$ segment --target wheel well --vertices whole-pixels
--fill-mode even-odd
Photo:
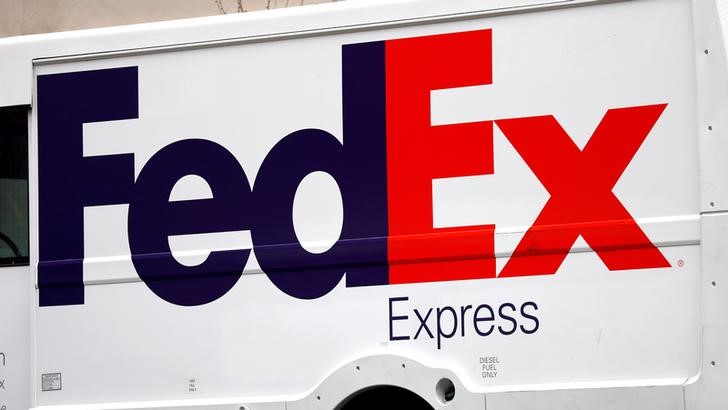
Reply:
[[[337,406],[335,410],[362,410],[366,409],[393,410],[399,410],[403,409],[412,410],[434,410],[432,406],[421,397],[412,391],[397,386],[387,385],[380,385],[371,387],[357,391],[345,399],[342,403]]]

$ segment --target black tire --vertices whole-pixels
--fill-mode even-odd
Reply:
[[[378,386],[360,391],[352,395],[336,408],[336,410],[435,410],[425,400],[416,394],[404,388],[393,386]]]

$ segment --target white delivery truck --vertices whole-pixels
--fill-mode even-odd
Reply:
[[[0,409],[178,409],[182,408],[243,410],[464,409],[728,409],[728,88],[726,3],[709,0],[466,0],[449,1],[343,2],[313,7],[0,40],[0,218]]]

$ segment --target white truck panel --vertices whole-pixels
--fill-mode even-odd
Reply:
[[[60,35],[0,44],[17,58],[0,69],[17,79],[0,98],[0,105],[27,104],[33,80],[30,142],[31,268],[37,274],[39,242],[39,142],[40,81],[58,74],[135,67],[138,73],[138,118],[84,123],[81,156],[94,160],[132,153],[135,183],[159,152],[173,144],[192,139],[214,142],[232,154],[255,192],[264,162],[294,131],[315,128],[329,133],[347,147],[342,100],[342,48],[348,45],[489,30],[492,36],[492,82],[461,87],[433,88],[429,95],[429,123],[433,128],[487,121],[493,128],[493,173],[431,178],[432,229],[494,226],[495,271],[502,277],[351,287],[345,275],[331,291],[317,298],[295,298],[280,289],[256,257],[256,228],[168,236],[169,252],[181,266],[193,267],[206,262],[212,253],[252,249],[239,281],[219,298],[193,307],[172,303],[155,294],[140,276],[132,254],[129,202],[82,206],[83,303],[33,306],[32,341],[16,341],[32,349],[33,408],[196,408],[334,408],[351,393],[371,385],[394,384],[414,390],[436,408],[445,408],[433,386],[442,377],[453,379],[458,395],[449,408],[587,408],[719,408],[727,399],[720,388],[726,329],[723,289],[726,193],[722,108],[726,108],[725,48],[714,3],[684,0],[562,2],[502,1],[482,11],[476,3],[421,2],[416,12],[410,3],[325,5],[313,12],[277,11],[267,17],[196,19],[182,28],[170,23]],[[609,188],[669,266],[609,270],[605,253],[582,235],[573,244],[555,274],[513,277],[501,274],[540,217],[559,195],[516,145],[505,120],[551,115],[583,156],[609,110],[666,105],[635,154]],[[338,244],[348,217],[340,176],[319,170],[305,177],[296,190],[291,213],[296,238],[308,254],[323,255]],[[169,192],[169,202],[216,199],[214,183],[199,175],[186,175]],[[501,315],[493,318],[493,334],[480,335],[475,311],[484,304],[514,309],[513,334],[501,330],[511,322]],[[586,213],[602,207],[588,186],[578,196],[561,184]],[[18,65],[33,54],[32,79]],[[567,174],[572,163],[552,163]],[[394,260],[390,249],[390,265],[419,262]],[[595,185],[601,171],[593,167]]]

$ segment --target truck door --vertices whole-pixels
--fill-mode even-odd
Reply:
[[[17,410],[30,408],[30,379],[29,375],[30,361],[30,316],[33,291],[29,262],[28,152],[28,107],[0,108],[0,410]]]

